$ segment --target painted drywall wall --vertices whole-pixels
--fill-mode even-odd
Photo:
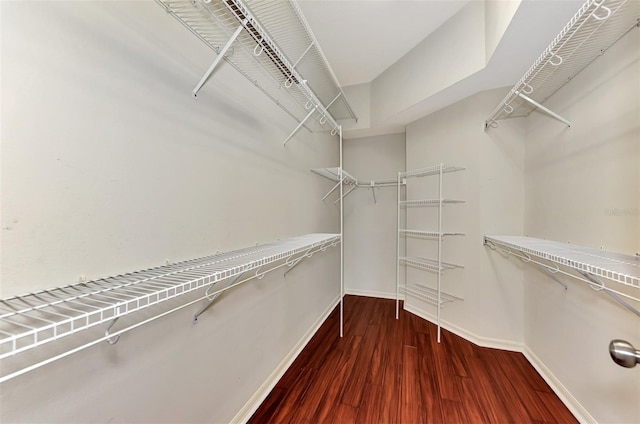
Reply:
[[[476,340],[493,340],[492,345],[517,348],[523,339],[523,277],[520,264],[508,261],[483,246],[483,235],[497,232],[519,234],[523,231],[524,201],[524,130],[518,120],[506,121],[498,131],[484,132],[481,127],[485,118],[504,96],[505,90],[499,89],[477,94],[408,125],[406,135],[407,171],[441,163],[465,167],[466,171],[446,174],[443,180],[443,194],[444,198],[463,199],[467,203],[443,206],[443,231],[465,233],[464,237],[446,237],[443,243],[443,261],[464,265],[464,269],[448,271],[443,274],[442,289],[465,300],[444,305],[441,318],[451,327],[462,329],[465,335]],[[408,208],[406,229],[437,231],[437,208]],[[437,177],[407,179],[407,199],[438,198]],[[407,238],[407,256],[437,257],[437,242]],[[436,274],[408,268],[407,280],[413,282],[426,282],[431,288],[436,286]],[[434,306],[408,297],[407,305],[432,316],[437,312]]]
[[[2,171],[2,297],[72,283],[82,275],[90,279],[162,265],[165,260],[177,261],[313,232],[339,232],[338,210],[318,201],[330,184],[309,172],[310,168],[338,164],[337,138],[300,132],[283,150],[281,144],[296,123],[230,66],[220,67],[195,101],[190,92],[216,55],[154,2],[2,2]],[[191,319],[199,304],[124,335],[116,346],[99,345],[1,385],[1,422],[229,422],[339,294],[339,250],[334,248],[300,264],[285,278],[277,271],[226,294],[192,326]],[[95,328],[60,344],[81,343],[103,335],[105,328]],[[158,311],[150,309],[116,323],[116,330]],[[66,347],[52,344],[26,357],[30,360]],[[179,299],[159,309],[177,306]]]
[[[358,188],[347,196],[344,203],[345,225],[345,286],[347,293],[384,297],[395,297],[396,287],[396,274],[395,261],[396,253],[397,187],[382,187],[375,189],[375,203],[371,188]],[[398,172],[405,169],[405,133],[384,136],[368,137],[345,140],[343,147],[345,169],[363,183],[373,180],[396,180]]]
[[[546,102],[546,106],[572,121],[572,129],[542,113],[534,113],[526,121],[525,233],[529,236],[573,243],[633,255],[640,251],[640,30],[634,29]],[[528,348],[535,354],[597,422],[605,423],[640,422],[640,369],[624,369],[614,364],[608,356],[609,341],[620,337],[640,347],[640,319],[604,295],[571,278],[562,278],[568,285],[567,291],[535,268],[527,267],[525,273],[525,341]],[[638,289],[628,289],[629,294],[639,296]],[[612,282],[606,282],[613,288],[625,289]],[[639,309],[639,302],[630,302]]]

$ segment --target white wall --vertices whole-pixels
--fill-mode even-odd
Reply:
[[[504,123],[498,131],[483,132],[482,122],[505,94],[503,88],[475,95],[408,125],[406,134],[407,170],[436,165],[440,163],[466,167],[465,171],[445,175],[443,187],[445,197],[466,200],[465,204],[444,206],[443,230],[462,232],[467,235],[459,238],[445,238],[443,246],[443,260],[464,265],[464,269],[444,272],[442,289],[465,300],[445,305],[441,315],[449,327],[457,330],[477,342],[517,348],[523,339],[523,278],[520,265],[514,261],[509,262],[494,254],[483,246],[483,234],[520,234],[523,230],[524,200],[524,129],[517,120]],[[411,208],[407,213],[407,229],[437,231],[437,216],[435,208]],[[436,177],[408,179],[407,194],[408,199],[437,198]],[[432,257],[436,253],[434,241],[407,239],[407,256],[421,256]],[[408,273],[408,280],[427,280],[430,286],[435,287],[436,274],[411,269]],[[435,307],[410,298],[406,304],[427,314],[435,315]]]
[[[195,101],[190,92],[216,55],[153,2],[2,2],[2,297],[72,283],[82,275],[90,279],[164,264],[165,260],[177,261],[312,232],[339,232],[337,210],[318,201],[330,184],[309,172],[310,168],[338,164],[337,139],[300,132],[283,151],[281,143],[296,123],[227,64],[220,67]],[[2,385],[0,421],[93,422],[228,422],[339,295],[338,248],[304,262],[284,279],[280,271],[228,293],[193,326],[190,322],[195,306],[126,334],[116,346],[97,346]],[[97,328],[73,339],[79,342],[102,335],[104,328]],[[157,311],[149,310],[117,324],[117,329]],[[41,352],[53,352],[61,346],[52,345]]]
[[[396,249],[397,191],[396,187],[382,187],[376,189],[376,204],[370,188],[358,188],[346,197],[344,205],[345,221],[345,286],[347,293],[384,297],[395,297],[396,287],[396,269],[395,265]],[[397,172],[405,169],[405,133],[385,136],[369,137],[345,140],[343,145],[344,157],[344,168],[361,181],[397,179]]]
[[[560,122],[539,113],[532,114],[527,120],[525,233],[529,236],[573,243],[633,255],[640,251],[640,31],[634,30],[615,45],[551,98],[545,105],[572,121],[572,128],[568,129]],[[527,266],[525,274],[525,341],[527,346],[561,382],[594,419],[603,423],[640,422],[640,369],[623,369],[609,359],[608,346],[611,339],[626,339],[638,348],[640,344],[640,319],[607,297],[570,278],[563,278],[569,285],[567,291],[536,269]],[[614,283],[608,282],[612,288],[625,289]],[[628,292],[639,297],[638,289]],[[639,302],[630,302],[639,309]]]

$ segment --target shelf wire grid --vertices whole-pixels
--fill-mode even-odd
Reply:
[[[88,282],[65,286],[0,300],[0,359],[34,348],[43,344],[113,320],[117,318],[160,303],[255,269],[257,274],[261,267],[302,254],[307,254],[316,247],[322,250],[340,243],[340,234],[310,234],[284,240],[131,273],[114,276]]]
[[[399,260],[401,263],[417,268],[429,271],[436,272],[442,272],[448,270],[460,268],[465,268],[461,265],[459,265],[440,261],[440,267],[437,260],[419,257],[400,257]]]
[[[406,237],[427,238],[432,238],[436,239],[440,237],[455,236],[464,236],[464,233],[450,232],[438,232],[418,230],[400,229],[398,233]]]
[[[405,293],[413,296],[424,301],[437,306],[442,306],[446,303],[448,303],[463,299],[454,295],[440,290],[440,301],[438,298],[438,292],[437,290],[420,283],[409,283],[405,286],[401,286],[401,290]]]
[[[335,80],[327,81],[327,73],[331,72],[327,62],[322,63],[310,61],[309,51],[295,68],[290,58],[299,52],[284,35],[289,34],[289,38],[302,40],[303,34],[307,33],[306,38],[313,38],[309,29],[300,27],[300,21],[290,1],[266,2],[252,1],[252,5],[269,24],[269,30],[265,29],[257,16],[245,4],[238,0],[214,0],[208,3],[198,0],[155,0],[202,41],[217,53],[226,45],[231,36],[245,18],[251,18],[236,40],[224,59],[298,122],[303,121],[307,114],[314,108],[313,120],[306,121],[303,126],[312,132],[338,128],[334,118],[343,119],[356,118],[351,109],[341,89]],[[297,70],[304,60],[304,68],[310,75],[301,74]],[[339,93],[341,95],[326,112],[325,108]],[[282,40],[273,40],[271,32],[279,33]],[[323,72],[313,72],[313,66],[330,70]],[[283,42],[287,49],[282,50],[278,42]],[[319,90],[317,94],[311,87]]]
[[[528,255],[546,260],[550,262],[610,280],[633,288],[640,289],[640,256],[627,255],[604,251],[593,248],[554,241],[521,236],[485,236],[485,240],[497,245],[523,252]]]
[[[640,2],[636,0],[588,0],[578,11],[494,110],[486,122],[487,126],[495,126],[498,120],[516,117],[528,116],[536,107],[520,97],[519,92],[542,104],[563,86],[603,53],[630,30],[638,26],[640,21]]]
[[[400,201],[399,203],[401,207],[411,207],[432,206],[437,206],[440,204],[450,204],[465,203],[465,200],[449,199],[417,199],[415,200],[410,200]]]
[[[412,170],[404,172],[399,173],[401,178],[415,177],[436,176],[440,175],[441,168],[443,173],[455,172],[465,170],[465,168],[463,167],[446,165],[442,164],[440,165],[434,166]]]

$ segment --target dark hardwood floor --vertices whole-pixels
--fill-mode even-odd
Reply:
[[[578,422],[522,354],[477,346],[445,330],[439,345],[436,340],[436,326],[401,309],[399,321],[394,318],[396,301],[347,295],[345,299],[345,326],[343,339],[338,336],[338,309],[334,311],[308,344],[252,417],[249,423],[534,423],[573,423]]]

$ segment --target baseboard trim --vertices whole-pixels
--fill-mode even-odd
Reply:
[[[295,345],[264,382],[230,422],[232,424],[238,424],[245,423],[249,420],[293,362],[334,309],[340,302],[339,294],[329,305],[321,315]]]
[[[597,424],[597,421],[589,413],[541,360],[525,345],[523,348],[522,353],[525,357],[543,378],[555,393],[576,418],[581,423]]]
[[[395,300],[396,296],[395,292],[389,293],[391,292],[384,292],[365,290],[345,288],[345,293],[349,295],[355,295],[360,296],[380,298],[387,299],[391,299]],[[404,295],[400,293],[400,300],[404,300]]]
[[[449,322],[441,319],[441,327],[479,346],[518,352],[523,352],[524,344],[508,340],[490,338],[478,335]],[[404,308],[409,312],[435,324],[437,323],[437,317],[432,314],[411,305],[405,303]]]

